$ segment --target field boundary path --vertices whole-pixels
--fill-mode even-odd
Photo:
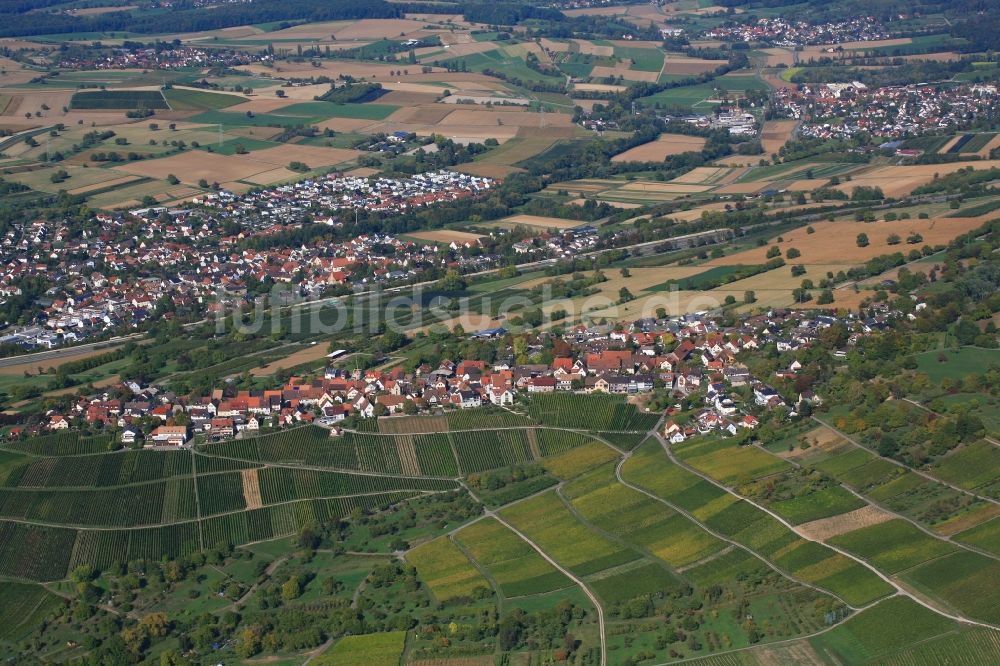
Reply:
[[[460,545],[452,538],[464,528],[488,518],[494,519],[512,532],[539,554],[544,559],[580,588],[593,604],[598,616],[598,624],[601,652],[600,666],[607,666],[607,646],[604,611],[597,597],[589,588],[584,581],[575,575],[552,558],[538,545],[522,532],[516,528],[494,510],[487,507],[482,501],[463,481],[462,486],[474,500],[483,505],[484,513],[453,529],[444,536],[457,545],[473,566],[478,570],[477,561]],[[551,492],[558,492],[562,485],[562,483],[546,488],[503,505],[500,509],[504,509],[532,499],[538,496]],[[484,574],[485,578],[494,586],[494,580],[489,576]],[[497,585],[498,598],[503,598]]]
[[[901,399],[927,412],[936,416],[942,416],[940,413],[933,410],[920,402],[907,397]],[[985,435],[981,438],[996,447],[1000,447],[1000,442],[988,435]]]
[[[882,456],[878,452],[863,444],[834,426],[814,415],[810,418],[827,428],[853,445],[896,466],[907,470],[927,480],[941,484],[961,493],[992,504],[1000,505],[1000,501],[969,491],[921,470],[916,469],[892,458]]]
[[[939,534],[906,515],[902,514],[883,504],[867,497],[843,482],[838,481],[838,485],[844,490],[864,502],[868,506],[873,507],[891,516],[895,519],[902,520],[909,523],[920,531],[933,538],[953,545],[961,549],[977,553],[991,559],[1000,561],[1000,556],[972,545],[965,544],[954,540],[951,536]],[[783,459],[797,469],[803,469],[803,465],[792,459]],[[768,455],[775,455],[756,442],[753,446]],[[825,539],[817,539],[825,544]],[[807,523],[801,523],[800,527]]]
[[[896,594],[908,597],[911,600],[929,610],[959,623],[977,626],[993,630],[1000,630],[998,626],[957,615],[942,609],[922,596],[912,591],[891,577],[882,572],[865,560],[831,544],[822,542],[802,532],[779,515],[755,501],[741,495],[731,488],[690,466],[676,457],[666,441],[657,432],[655,435],[669,459],[675,464],[735,497],[748,503],[767,514],[804,540],[820,544],[861,565],[873,573],[896,590]]]
[[[601,657],[600,666],[607,666],[607,649],[604,610],[596,596],[583,581],[556,561],[524,534],[500,516],[488,509],[486,514],[495,519],[509,529],[531,547],[546,561],[579,586],[594,605],[598,616],[598,625],[600,641]]]
[[[686,510],[624,479],[620,470],[632,455],[631,451],[616,465],[615,472],[616,478],[621,484],[654,500],[675,511],[703,529],[708,533],[720,540],[729,544],[729,547],[741,549],[760,561],[768,567],[782,576],[796,583],[825,595],[833,597],[856,613],[882,601],[884,597],[862,607],[853,606],[836,594],[828,590],[802,580],[785,571],[769,560],[749,547],[734,540],[718,532],[700,521]],[[717,552],[710,557],[719,556]]]

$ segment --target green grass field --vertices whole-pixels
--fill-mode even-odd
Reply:
[[[438,600],[444,602],[456,599],[472,598],[490,589],[489,583],[470,562],[458,546],[446,537],[441,537],[421,545],[408,552],[406,558],[413,565]]]
[[[962,488],[973,489],[996,481],[1000,476],[1000,448],[988,442],[982,440],[952,451],[934,464],[931,472],[936,476]]]
[[[965,531],[961,532],[953,537],[957,541],[975,546],[994,553],[1000,555],[1000,517],[998,517]]]
[[[770,505],[773,510],[793,524],[799,524],[848,512],[865,506],[865,502],[838,485],[818,491],[806,494],[787,500],[776,502]]]
[[[201,111],[216,110],[229,107],[250,100],[245,97],[237,95],[216,93],[211,91],[174,88],[163,90],[163,96],[173,111]]]
[[[398,666],[405,646],[406,631],[394,631],[394,632],[348,636],[341,639],[314,661],[319,666]]]
[[[95,91],[81,91],[73,95],[69,106],[74,109],[102,110],[119,109],[168,109],[167,103],[159,91],[120,90],[97,90]]]
[[[708,83],[672,88],[638,100],[638,104],[645,108],[659,106],[667,108],[674,107],[679,107],[687,109],[701,109],[709,106],[708,99],[719,99],[727,93],[730,97],[742,95],[745,90],[767,90],[767,83],[752,75],[727,75],[717,78]]]
[[[664,60],[664,54],[662,50],[649,48],[624,46],[615,45],[614,49],[614,53],[617,58],[624,59],[630,59],[632,62],[630,69],[640,71],[645,71],[658,72],[662,69]]]
[[[920,353],[914,356],[917,363],[917,371],[926,373],[931,382],[938,383],[946,378],[959,379],[969,374],[977,374],[982,372],[992,365],[1000,364],[1000,349],[983,349],[971,347],[964,347],[959,349],[937,350]],[[944,358],[943,363],[938,357]]]
[[[753,447],[740,447],[727,440],[703,438],[692,442],[687,442],[675,448],[676,454],[691,466],[725,484],[734,484],[787,470],[791,466],[778,458]]]

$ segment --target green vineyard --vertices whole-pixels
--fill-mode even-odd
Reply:
[[[191,455],[183,451],[122,450],[113,454],[43,458],[13,468],[1,485],[9,487],[103,487],[146,482],[179,476],[191,476]]]
[[[186,478],[111,488],[59,490],[0,489],[0,517],[76,526],[100,526],[125,527],[161,524],[167,501],[174,502],[173,508],[166,508],[167,513],[176,515],[181,519],[195,518],[194,507],[190,504],[180,502],[179,497],[193,495],[191,479]]]
[[[115,440],[114,435],[110,434],[91,437],[81,437],[79,432],[73,431],[66,431],[39,437],[13,441],[5,444],[5,448],[41,456],[57,456],[89,454],[107,452]]]
[[[266,505],[312,498],[326,498],[350,495],[381,493],[406,490],[415,491],[447,491],[457,489],[457,483],[448,480],[395,478],[391,477],[277,467],[267,467],[258,472],[261,500]]]

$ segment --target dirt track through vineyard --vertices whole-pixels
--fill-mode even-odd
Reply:
[[[402,473],[406,475],[419,476],[421,472],[416,454],[414,442],[412,434],[394,438],[400,461]]]
[[[251,469],[247,470],[241,470],[241,474],[244,498],[248,509],[257,509],[263,506],[260,492],[258,470],[256,469]]]

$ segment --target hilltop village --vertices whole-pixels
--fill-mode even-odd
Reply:
[[[284,385],[262,390],[217,389],[209,395],[180,396],[134,380],[69,404],[66,410],[50,411],[37,426],[11,431],[15,438],[71,428],[115,430],[123,446],[181,446],[198,441],[218,441],[308,423],[327,426],[335,435],[343,425],[353,426],[360,419],[461,409],[510,409],[537,394],[560,392],[616,394],[666,414],[664,433],[673,443],[712,432],[728,437],[755,430],[761,421],[807,413],[822,400],[811,388],[813,377],[799,357],[821,341],[844,359],[864,336],[887,329],[902,313],[877,304],[865,317],[780,310],[745,318],[733,326],[722,326],[713,318],[700,315],[634,321],[627,325],[576,326],[557,336],[542,332],[514,339],[503,328],[475,332],[471,338],[496,348],[496,360],[443,359],[435,366],[423,363],[411,369],[398,366],[382,370],[353,370],[336,361],[345,351],[332,352],[330,363],[318,377],[289,377]],[[780,360],[761,365],[764,349],[774,349]],[[519,362],[515,348],[540,362]],[[650,404],[654,393],[667,401]],[[766,375],[750,368],[769,368]]]

